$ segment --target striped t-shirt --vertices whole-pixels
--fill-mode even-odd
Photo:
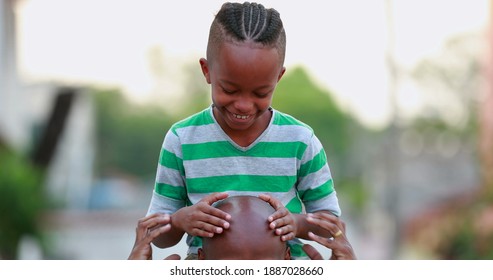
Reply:
[[[310,127],[290,116],[273,109],[270,123],[265,131],[248,147],[240,147],[225,133],[214,118],[212,106],[173,125],[165,136],[160,155],[153,195],[147,215],[155,213],[173,213],[179,209],[196,203],[209,194],[217,192],[226,192],[230,195],[249,195],[256,196],[263,193],[268,193],[278,199],[293,213],[315,212],[326,209],[338,217],[341,213],[324,149]],[[188,236],[189,253],[196,253],[201,244],[201,239]],[[290,247],[293,258],[301,258],[305,256],[299,243]],[[291,244],[298,243],[295,239]]]

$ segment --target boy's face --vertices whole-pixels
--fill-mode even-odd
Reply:
[[[270,119],[270,114],[265,114],[271,105],[274,91],[278,82],[284,73],[285,69],[282,64],[278,51],[274,48],[263,48],[247,43],[236,44],[230,43],[223,43],[218,49],[213,58],[208,61],[204,59],[200,60],[203,73],[207,81],[211,85],[212,99],[214,106],[214,114],[218,122],[226,133],[255,133],[264,130]]]

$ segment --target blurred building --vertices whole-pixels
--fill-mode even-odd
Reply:
[[[35,160],[42,160],[41,164],[47,171],[46,189],[57,202],[70,208],[82,208],[87,207],[92,180],[94,151],[94,131],[93,106],[90,98],[83,89],[75,88],[65,88],[61,85],[48,83],[38,84],[27,84],[19,77],[17,69],[16,22],[15,6],[17,1],[12,0],[0,1],[0,63],[0,134],[10,146],[22,154]],[[56,102],[67,89],[74,96],[57,109]],[[41,155],[35,159],[36,153]],[[41,143],[43,139],[47,140]]]

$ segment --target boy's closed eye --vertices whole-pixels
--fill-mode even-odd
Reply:
[[[237,90],[227,88],[223,87],[221,87],[223,92],[227,94],[233,94],[237,92]]]
[[[262,92],[254,92],[255,96],[259,98],[265,98],[269,97],[269,96],[271,92],[263,93],[265,92],[260,93]]]

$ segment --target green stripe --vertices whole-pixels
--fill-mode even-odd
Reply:
[[[299,175],[301,177],[307,176],[308,174],[313,173],[319,170],[327,163],[327,159],[325,153],[323,149],[321,149],[319,153],[311,160],[300,166]]]
[[[288,243],[288,247],[289,246],[292,258],[307,257],[307,254],[303,251],[302,246],[303,248],[303,244],[296,244]]]
[[[245,151],[239,150],[226,141],[219,141],[215,142],[211,142],[195,144],[182,144],[183,158],[185,160],[190,160],[225,157],[245,156],[254,157],[279,158],[291,158],[293,155],[292,151],[296,150],[296,157],[300,160],[307,147],[306,143],[300,142],[261,142],[255,145],[252,149]]]
[[[210,108],[208,108],[191,116],[173,125],[171,129],[174,134],[177,135],[176,130],[187,127],[192,126],[197,126],[206,125],[214,123],[214,121],[210,113]]]
[[[277,111],[277,114],[276,114],[274,119],[273,122],[274,125],[281,125],[279,126],[286,125],[293,125],[302,126],[308,129],[313,132],[312,128],[306,124],[287,114]]]
[[[175,154],[168,151],[162,148],[159,160],[159,162],[161,165],[171,169],[178,170],[182,176],[184,175],[183,164],[183,160],[176,156]]]
[[[172,186],[167,184],[161,183],[155,183],[155,191],[159,194],[175,200],[183,200],[187,197],[185,188],[180,186]]]
[[[299,195],[303,201],[314,201],[330,195],[334,190],[333,180],[331,178],[330,180],[323,184],[313,189],[308,190],[304,191],[299,191]]]
[[[299,198],[298,197],[294,197],[286,206],[287,209],[292,213],[298,214],[302,212],[302,204]]]
[[[186,178],[188,193],[208,193],[230,191],[241,191],[264,192],[287,192],[292,188],[296,181],[296,176],[270,176],[248,175],[231,175],[227,176],[217,176],[201,178]]]
[[[202,245],[203,241],[201,237],[196,236],[195,235],[192,239],[190,246],[191,247],[202,247]]]

